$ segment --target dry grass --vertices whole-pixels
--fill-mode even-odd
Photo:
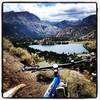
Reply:
[[[80,89],[81,95],[86,96],[96,97],[96,85],[89,80],[85,78],[86,77],[78,72],[71,70],[66,70],[68,69],[64,70],[61,72],[61,76],[63,80],[64,78],[65,82],[66,80],[68,84],[68,90],[72,98],[73,97],[76,95],[77,89],[78,84],[80,87]]]
[[[96,48],[96,41],[87,41],[85,42],[84,43],[84,47],[90,51],[97,49]]]
[[[77,94],[78,90],[77,90],[79,86],[80,91],[80,95],[84,97],[96,97],[96,85],[89,80],[85,78],[86,77],[82,74],[73,70],[65,69],[64,70],[60,70],[59,73],[61,76],[61,80],[65,82],[67,82],[68,86],[68,90],[70,97],[77,97]],[[53,76],[53,71],[44,72],[42,71],[38,74],[41,75],[44,77],[47,77],[52,78]]]
[[[3,60],[4,58],[3,63],[3,80],[2,78],[3,84],[2,83],[3,87],[2,85],[3,89],[3,93],[16,86],[20,84],[26,84],[26,87],[25,87],[17,93],[14,97],[21,97],[19,98],[26,97],[42,97],[44,92],[45,92],[45,91],[47,87],[47,85],[40,84],[40,83],[36,81],[36,75],[35,73],[25,72],[18,72],[19,68],[23,66],[22,65],[19,60],[20,59],[18,59],[10,54],[9,52],[3,51]]]
[[[27,75],[23,73],[17,74],[15,72],[18,65],[18,62],[15,62],[15,57],[13,57],[16,56],[21,59],[19,60],[28,61],[27,63],[30,63],[34,61],[37,62],[40,60],[38,56],[39,55],[34,54],[30,54],[27,50],[20,48],[15,48],[9,40],[3,39],[3,49],[9,51],[10,54],[13,55],[13,56],[11,56],[7,54],[6,53],[4,59],[5,63],[3,63],[3,90],[5,91],[17,84],[21,83],[25,83],[30,86],[28,87],[27,87],[16,95],[19,97],[41,97],[43,94],[47,86],[42,84],[38,86],[36,82],[35,84],[36,81],[34,81],[33,77],[31,78],[27,73]],[[59,72],[61,76],[61,80],[66,81],[68,85],[68,90],[70,97],[77,97],[77,87],[80,86],[80,92],[82,96],[83,94],[83,97],[89,96],[90,97],[96,97],[96,84],[92,83],[90,80],[86,79],[84,75],[80,74],[80,73],[73,70],[65,69],[61,70]],[[53,76],[53,71],[42,71],[37,74],[39,75],[43,75],[41,76],[46,77],[45,79],[51,79]],[[46,83],[45,80],[43,81]],[[11,60],[12,58],[12,62]],[[32,76],[34,75],[30,75]],[[46,80],[47,81],[49,80]]]
[[[28,51],[23,49],[19,47],[17,48],[11,48],[10,54],[11,52],[11,54],[16,56],[20,58],[22,60],[20,61],[24,61],[28,64],[31,64],[33,61],[32,57],[30,53],[28,53]]]
[[[13,44],[7,39],[3,38],[3,50],[5,50],[10,51],[10,50],[13,46]]]
[[[17,47],[17,48],[13,46],[13,45],[9,40],[4,38],[3,41],[3,50],[7,50],[8,52],[14,56],[16,56],[20,58],[20,60],[25,62],[26,64],[31,65],[36,63],[42,60],[41,59],[37,54],[35,54],[31,53],[31,54],[26,50],[20,47]]]

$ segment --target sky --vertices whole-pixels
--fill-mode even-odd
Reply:
[[[41,20],[45,20],[53,22],[56,21],[68,20],[74,21],[81,20],[86,17],[90,15],[96,14],[96,4],[94,3],[4,3],[3,6],[3,12],[14,11],[16,12],[27,11],[34,14],[40,18]]]

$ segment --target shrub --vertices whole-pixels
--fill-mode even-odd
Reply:
[[[33,54],[31,54],[26,50],[20,47],[17,47],[17,48],[13,46],[13,45],[8,39],[4,38],[3,41],[3,49],[6,50],[11,54],[20,58],[20,61],[24,63],[24,64],[31,65],[36,63],[40,61],[41,61],[40,57],[36,54],[31,53]]]
[[[72,97],[76,95],[78,87],[77,89],[78,85],[80,88],[80,96],[84,96],[83,97],[87,96],[92,97],[96,97],[96,85],[89,80],[85,78],[86,77],[78,72],[69,70],[65,69],[67,70],[63,70],[61,73],[61,75],[62,79],[66,80],[68,84],[68,90],[71,96]]]
[[[41,61],[42,60],[44,59],[42,58],[40,58],[38,54],[34,53],[36,54],[32,53],[31,52],[32,60],[33,58],[36,63],[37,63]]]
[[[85,98],[86,96],[91,97],[96,97],[96,85],[89,80],[84,77],[84,75],[80,74],[80,73],[73,70],[65,69],[64,70],[60,70],[59,73],[61,76],[61,80],[65,82],[67,82],[69,95],[71,97],[78,97],[78,92],[80,91],[80,95],[79,96]],[[42,71],[38,73],[38,76],[42,76],[42,81],[46,82],[47,84],[47,80],[44,78],[48,78],[50,80],[53,76],[53,71],[48,71],[44,72]]]
[[[49,85],[52,80],[53,78],[53,72],[51,71],[47,72],[41,71],[37,74],[37,81],[42,82],[49,83]]]
[[[3,39],[3,50],[11,51],[10,50],[12,46],[13,48],[13,45],[8,39],[4,38]]]
[[[12,54],[20,58],[21,62],[22,60],[24,64],[26,64],[30,65],[33,61],[31,54],[26,50],[22,48],[18,47],[19,48],[12,48],[11,50],[11,54]]]
[[[96,52],[96,41],[86,41],[88,42],[84,43],[84,47],[90,52]]]

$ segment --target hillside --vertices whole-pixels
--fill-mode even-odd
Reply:
[[[19,58],[14,57],[7,52],[4,52],[4,56],[3,60],[4,58],[3,67],[3,92],[5,92],[11,88],[12,88],[17,85],[22,84],[20,83],[26,84],[26,87],[25,87],[17,93],[14,97],[42,97],[49,84],[47,83],[50,82],[51,78],[53,74],[53,71],[42,72],[38,73],[22,72],[17,72],[18,70],[22,65],[18,59]],[[79,84],[81,87],[81,95],[83,95],[83,97],[96,97],[96,85],[84,77],[85,76],[73,70],[64,69],[66,70],[61,70],[60,72],[62,79],[62,80],[66,80],[68,83],[68,90],[70,94],[71,97],[77,97],[76,95],[77,85]],[[35,77],[40,75],[44,77],[41,77],[45,79],[42,80],[38,80],[37,82],[37,77]],[[48,82],[44,80],[47,78]]]
[[[29,72],[25,73],[27,72],[23,73],[24,72],[18,72],[19,68],[20,68],[24,65],[19,61],[19,59],[13,56],[7,52],[4,51],[3,54],[4,54],[3,57],[3,62],[4,60],[3,65],[3,93],[9,90],[9,89],[14,87],[22,83],[26,84],[26,87],[24,88],[15,95],[14,97],[40,97],[42,96],[44,91],[42,90],[45,90],[47,86],[36,82],[36,76],[33,72],[33,74]]]
[[[17,85],[22,84],[20,83],[26,84],[26,87],[19,91],[14,97],[42,97],[45,91],[49,85],[52,79],[53,75],[53,71],[49,71],[32,72],[34,73],[28,72],[18,72],[19,68],[20,68],[25,65],[24,64],[23,62],[22,64],[22,60],[27,61],[27,56],[29,56],[28,60],[31,59],[34,61],[34,65],[36,61],[37,62],[35,54],[33,54],[34,58],[33,56],[33,60],[32,58],[29,57],[32,57],[31,53],[30,55],[27,50],[20,49],[13,47],[12,43],[10,41],[6,40],[3,43],[3,76],[3,93],[11,88],[12,88]],[[61,76],[61,80],[66,81],[68,85],[69,98],[70,97],[76,97],[77,99],[77,88],[79,85],[80,89],[80,94],[81,94],[80,98],[83,97],[96,97],[96,84],[92,82],[91,82],[86,73],[84,74],[83,74],[79,72],[74,70],[64,69],[62,70],[59,71],[59,72]],[[33,64],[30,62],[25,62],[27,63],[30,64],[28,63]]]
[[[56,37],[65,37],[75,39],[75,38],[80,39],[84,39],[82,40],[87,39],[87,40],[90,39],[96,39],[96,33],[97,35],[96,30],[96,26],[97,28],[96,23],[96,15],[91,15],[87,17],[82,20],[74,22],[70,22],[65,20],[56,24],[58,27],[63,28],[62,30],[57,33]]]
[[[87,40],[90,39],[96,39],[96,29],[90,26],[81,26],[79,27],[73,27],[75,28],[71,27],[68,27],[62,30],[57,33],[56,37],[60,37],[58,38],[62,37],[65,37],[69,39],[84,39],[82,40],[87,39]]]

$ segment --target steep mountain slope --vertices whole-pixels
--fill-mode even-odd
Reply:
[[[67,20],[66,22],[67,24],[65,25],[69,25],[68,24],[70,25],[66,27],[62,30],[60,31],[59,31],[57,35],[55,36],[58,37],[63,37],[72,38],[73,40],[73,38],[88,39],[95,39],[96,37],[96,15],[93,15],[89,16],[80,21],[81,22],[71,23],[69,24],[69,22],[67,23]],[[58,26],[62,24],[63,27],[65,24],[66,23],[63,23],[61,22]]]
[[[87,17],[80,21],[80,20],[75,22],[71,21],[63,20],[65,21],[57,22],[51,22],[39,20],[41,19],[35,15],[28,12],[16,12],[10,11],[12,12],[4,12],[3,15],[3,36],[5,36],[11,38],[26,38],[24,37],[29,38],[27,37],[32,38],[41,38],[54,36],[57,37],[65,37],[71,39],[77,38],[88,39],[94,39],[96,36],[96,15],[91,15]]]
[[[79,27],[68,27],[58,32],[59,33],[55,36],[58,37],[64,37],[72,39],[80,38],[81,39],[95,39],[96,37],[96,29],[92,27],[88,26],[81,26]]]
[[[92,26],[96,27],[96,22],[97,20],[96,15],[91,15],[83,19],[79,25],[84,26]]]
[[[5,36],[12,37],[16,38],[16,37],[18,38],[25,37],[38,38],[47,36],[49,34],[50,36],[50,33],[55,34],[56,34],[58,28],[55,26],[53,26],[48,23],[44,23],[35,15],[28,12],[16,12],[10,11],[12,12],[7,12],[3,13],[3,35]]]
[[[6,35],[16,37],[20,37],[18,36],[23,37],[38,37],[38,33],[37,35],[36,30],[37,32],[35,24],[33,23],[41,21],[40,20],[38,17],[30,13],[26,12],[15,12],[11,11],[13,12],[7,12],[3,14],[3,35]]]

